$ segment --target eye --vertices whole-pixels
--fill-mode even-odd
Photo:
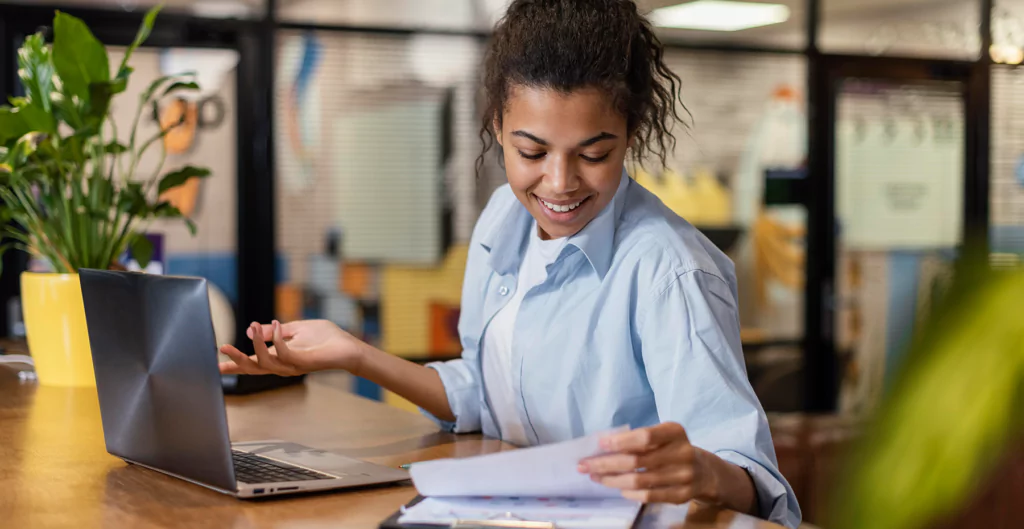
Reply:
[[[580,158],[587,162],[592,163],[599,163],[604,161],[610,156],[610,151],[598,157],[592,157],[580,154]]]
[[[541,152],[534,154],[528,154],[518,149],[518,154],[522,157],[529,160],[539,160],[545,156],[546,152]]]

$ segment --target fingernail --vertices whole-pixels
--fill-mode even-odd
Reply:
[[[578,472],[581,473],[589,473],[589,467],[587,464],[581,463],[578,466]]]

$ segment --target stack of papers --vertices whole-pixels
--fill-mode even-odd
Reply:
[[[406,524],[443,525],[448,526],[483,521],[536,521],[549,522],[559,529],[628,529],[632,525],[642,505],[621,498],[588,499],[504,498],[428,498],[405,510],[398,522]]]
[[[639,503],[623,499],[619,491],[593,482],[588,476],[577,471],[579,460],[601,454],[598,440],[611,431],[566,442],[469,458],[430,461],[411,465],[410,472],[415,486],[425,500],[405,510],[398,522],[405,524],[448,525],[489,520],[550,522],[559,528],[617,528],[626,529],[631,526],[641,507]]]

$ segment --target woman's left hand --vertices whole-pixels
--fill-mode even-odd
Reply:
[[[710,498],[714,496],[712,486],[714,474],[707,460],[709,454],[692,446],[683,427],[679,424],[671,422],[611,435],[601,440],[601,448],[611,453],[585,459],[579,463],[579,472],[589,474],[594,481],[609,487],[621,489],[624,498],[647,503],[684,503],[693,499]]]

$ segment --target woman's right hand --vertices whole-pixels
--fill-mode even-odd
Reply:
[[[351,372],[357,372],[368,345],[326,320],[305,320],[281,324],[276,320],[269,324],[251,323],[246,335],[252,340],[256,354],[249,356],[231,345],[222,345],[220,352],[230,357],[232,361],[219,363],[222,374],[272,374],[284,376],[296,376],[325,369],[341,369]],[[266,342],[273,342],[269,348]]]

